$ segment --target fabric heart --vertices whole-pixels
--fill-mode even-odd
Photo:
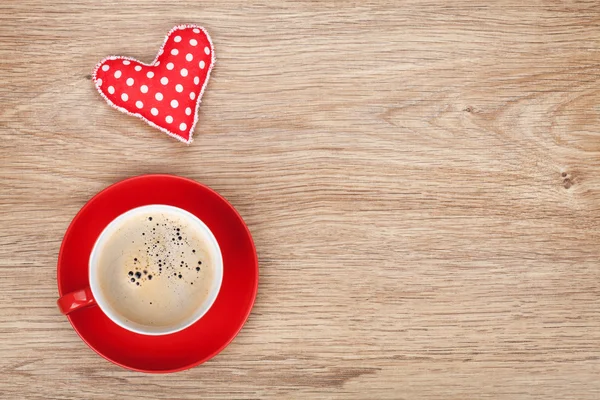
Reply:
[[[198,108],[215,60],[212,42],[207,32],[201,27],[193,25],[181,25],[174,28],[169,32],[153,63],[145,64],[132,58],[117,56],[107,57],[96,66],[93,73],[93,81],[98,91],[110,105],[127,114],[136,116],[173,137],[188,144],[192,142],[192,134],[197,121]]]

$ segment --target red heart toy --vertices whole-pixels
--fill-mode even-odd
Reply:
[[[212,42],[207,32],[201,27],[193,25],[181,25],[174,28],[169,32],[155,60],[150,64],[145,64],[132,58],[117,56],[107,57],[96,66],[93,73],[93,80],[98,91],[110,105],[127,114],[136,116],[173,137],[188,144],[192,142],[192,134],[198,118],[197,114],[201,99],[215,61]]]

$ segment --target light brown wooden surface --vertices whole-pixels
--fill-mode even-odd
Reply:
[[[600,10],[596,1],[450,1],[290,2],[203,1],[151,2],[10,0],[0,3],[0,397],[4,399],[247,398],[412,399],[599,399],[600,393]],[[248,322],[235,341],[214,359],[189,371],[165,376],[150,376],[121,369],[100,358],[83,343],[56,309],[56,259],[63,233],[78,209],[100,189],[123,178],[146,173],[174,173],[196,179],[218,190],[236,206],[253,232],[260,260],[259,296]],[[105,55],[118,54],[151,61],[169,28],[187,22],[205,25],[214,40],[217,62],[203,102],[194,143],[189,147],[107,106],[89,80],[93,66]]]

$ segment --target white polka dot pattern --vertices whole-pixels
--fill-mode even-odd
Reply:
[[[180,140],[189,143],[197,118],[197,102],[207,81],[213,62],[212,45],[205,31],[195,26],[183,26],[172,29],[163,47],[159,49],[157,59],[151,64],[144,64],[138,61],[121,57],[110,57],[101,62],[94,72],[94,82],[97,89],[104,95],[108,102],[123,111],[136,115]]]

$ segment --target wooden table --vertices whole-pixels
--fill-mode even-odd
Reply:
[[[0,4],[0,398],[5,399],[303,398],[354,399],[599,399],[600,393],[600,12],[596,1],[432,1],[310,2],[182,1],[161,5],[157,2],[7,0]],[[229,347],[205,364],[180,374],[151,376],[124,370],[98,357],[78,337],[56,307],[56,259],[62,236],[72,217],[99,189],[125,178],[144,173],[173,173],[193,178],[218,190],[239,210],[253,233],[260,260],[259,297],[247,324]],[[89,81],[93,66],[108,54],[128,55],[150,63],[169,28],[186,21],[205,25],[215,42],[217,62],[202,105],[194,143],[189,147],[106,105]]]

